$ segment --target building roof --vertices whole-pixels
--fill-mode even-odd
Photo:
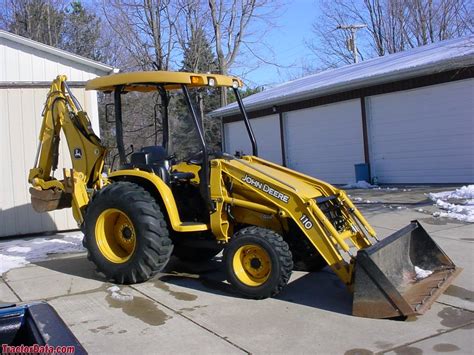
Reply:
[[[119,71],[118,69],[108,65],[71,53],[48,45],[23,37],[0,29],[0,38],[4,38],[22,45],[29,47],[60,57],[64,58],[69,60],[89,67],[95,69],[102,71],[106,74]]]
[[[256,110],[328,95],[381,84],[422,76],[474,65],[474,36],[438,42],[397,53],[371,59],[355,64],[328,70],[291,81],[247,97],[243,101],[248,111]],[[214,117],[223,117],[233,115],[239,112],[237,104],[233,103],[216,110],[209,114]]]

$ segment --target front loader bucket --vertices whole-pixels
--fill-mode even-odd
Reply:
[[[423,314],[453,281],[462,269],[456,267],[450,259],[431,238],[418,221],[412,221],[412,223],[372,246],[358,251],[355,267],[353,314],[357,316],[373,318],[388,318]]]

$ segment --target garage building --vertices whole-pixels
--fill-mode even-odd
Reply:
[[[89,115],[95,132],[99,133],[98,109],[96,92],[84,90],[85,81],[95,77],[111,73],[114,69],[109,66],[0,30],[0,157],[1,161],[0,178],[0,237],[64,230],[77,228],[77,224],[73,218],[69,209],[38,214],[31,208],[28,181],[28,172],[33,166],[38,145],[39,130],[41,125],[41,113],[52,80],[59,74],[67,75],[72,90]],[[60,149],[60,164],[56,175],[62,176],[61,167],[71,167],[67,146],[63,136]]]
[[[335,184],[346,184],[355,180],[354,164],[369,164],[371,177],[381,184],[474,183],[474,36],[466,38],[445,41],[319,73],[289,82],[253,95],[244,99],[259,146],[259,153],[262,157]],[[229,152],[241,151],[251,153],[250,144],[236,103],[214,111],[211,116],[223,118],[224,149]]]

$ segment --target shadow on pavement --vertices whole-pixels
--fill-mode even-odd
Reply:
[[[338,278],[328,267],[321,271],[309,273],[304,273],[302,276],[288,284],[284,290],[276,298],[280,300],[342,314],[352,315],[352,295]]]
[[[105,278],[96,272],[96,269],[93,263],[88,260],[85,255],[80,255],[82,256],[78,256],[63,258],[46,260],[46,261],[33,262],[32,264],[54,271],[67,274],[72,276],[106,282]]]
[[[352,296],[348,291],[345,286],[332,271],[327,268],[319,272],[309,273],[296,272],[297,278],[290,282],[275,299],[316,308],[337,313],[351,315],[352,313]],[[217,258],[209,262],[197,264],[196,267],[208,271],[198,272],[191,263],[183,263],[178,260],[175,264],[168,268],[168,273],[157,276],[161,281],[192,289],[228,297],[241,298],[243,297],[235,291],[231,285],[225,282],[226,278],[220,258]]]
[[[352,306],[352,296],[333,272],[326,268],[319,272],[311,273],[296,272],[297,278],[290,282],[275,299],[342,314],[351,314]],[[173,257],[165,270],[154,277],[148,282],[152,284],[160,281],[186,288],[221,296],[235,298],[242,298],[226,280],[221,258],[217,257],[207,262],[195,263],[183,262]],[[106,282],[105,278],[97,272],[93,263],[87,260],[85,255],[36,262],[33,264],[47,269],[77,277]]]

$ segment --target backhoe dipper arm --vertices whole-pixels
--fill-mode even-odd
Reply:
[[[31,190],[33,207],[40,212],[68,207],[67,200],[72,201],[74,216],[78,222],[82,223],[82,215],[81,210],[87,203],[89,199],[87,190],[102,186],[103,182],[101,174],[103,168],[106,149],[101,144],[100,140],[92,129],[91,124],[86,112],[82,111],[80,104],[72,94],[66,82],[66,76],[59,76],[52,82],[42,114],[43,119],[39,137],[39,145],[35,161],[35,166],[29,172],[29,182],[34,186]],[[57,168],[59,155],[59,145],[61,128],[67,141],[72,163],[71,171],[64,170],[64,180],[58,180],[54,178],[53,173]]]

